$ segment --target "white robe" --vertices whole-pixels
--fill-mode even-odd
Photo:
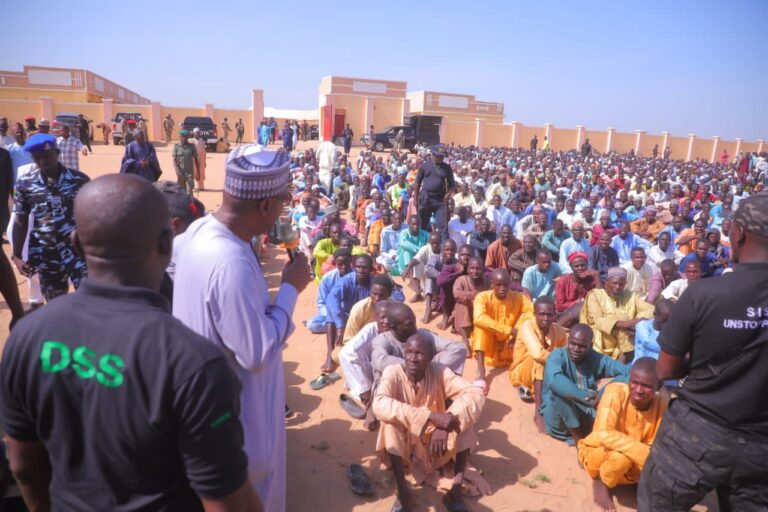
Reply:
[[[220,347],[228,355],[230,363],[242,384],[240,419],[245,433],[245,448],[249,461],[249,476],[267,511],[282,512],[285,508],[286,462],[285,397],[282,352],[285,342],[295,327],[291,320],[298,293],[290,284],[281,285],[274,304],[270,304],[267,284],[250,244],[238,238],[211,214],[192,223],[176,248],[173,314],[189,327]]]
[[[372,341],[379,333],[376,321],[367,324],[344,345],[339,354],[340,365],[343,371],[350,394],[359,399],[362,393],[372,390],[374,378],[371,363]]]

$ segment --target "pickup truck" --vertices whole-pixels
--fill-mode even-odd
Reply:
[[[194,116],[187,116],[180,127],[190,132],[190,138],[192,135],[192,131],[198,127],[202,137],[206,144],[206,148],[208,152],[215,152],[218,140],[218,134],[217,127],[210,117]]]
[[[123,119],[127,120],[132,119],[137,122],[144,117],[139,113],[131,112],[118,112],[115,117],[112,124],[112,136],[114,145],[118,145],[122,143],[124,139],[124,135],[122,131],[122,123]]]

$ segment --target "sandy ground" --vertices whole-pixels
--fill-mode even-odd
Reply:
[[[338,404],[339,395],[345,391],[343,380],[320,391],[312,391],[307,383],[317,376],[325,355],[325,336],[313,335],[301,324],[315,313],[316,286],[313,282],[300,296],[293,319],[297,327],[284,352],[288,403],[295,413],[288,421],[288,470],[287,511],[292,512],[317,511],[343,511],[370,512],[389,511],[394,503],[394,484],[390,473],[380,463],[374,452],[376,434],[366,431],[360,421],[348,417]],[[475,512],[532,511],[585,511],[596,510],[592,503],[590,479],[577,463],[575,448],[537,433],[532,420],[533,406],[519,401],[504,371],[490,373],[492,380],[488,399],[477,428],[480,450],[471,456],[471,463],[483,472],[492,488],[492,495],[468,499],[470,509]],[[81,169],[92,177],[118,172],[124,147],[96,145],[92,155],[81,157]],[[216,210],[220,204],[225,154],[208,154],[206,190],[198,195],[208,210]],[[350,491],[346,473],[348,464],[361,463],[374,483],[375,496],[369,499],[356,496]],[[272,291],[276,289],[285,259],[281,251],[270,249],[270,257],[265,258],[264,270]],[[440,493],[430,488],[417,488],[414,493],[420,510],[443,510]],[[617,494],[618,510],[636,510],[634,488],[620,488]],[[174,179],[169,147],[160,144],[157,149],[164,179]],[[10,314],[3,302],[0,311],[0,339],[5,341]],[[709,499],[694,510],[717,511],[716,501]],[[474,361],[468,361],[464,373],[472,379],[476,368]],[[28,293],[23,277],[17,275],[23,300]],[[417,318],[422,318],[423,303],[415,306]],[[425,327],[436,330],[437,319]],[[443,336],[459,339],[444,332]]]

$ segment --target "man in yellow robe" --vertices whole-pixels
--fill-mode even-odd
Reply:
[[[545,363],[553,350],[565,346],[567,342],[567,330],[555,322],[556,316],[554,299],[547,297],[540,297],[534,304],[534,317],[523,322],[519,330],[513,353],[513,361],[509,370],[509,375],[512,385],[518,387],[521,399],[525,401],[534,401],[535,405],[534,421],[540,433],[545,432],[544,422],[539,412],[541,405],[541,389]]]
[[[605,511],[616,511],[610,491],[618,485],[635,484],[639,482],[641,472],[667,407],[667,401],[656,392],[659,382],[656,373],[656,361],[648,356],[635,361],[629,377],[629,384],[615,382],[607,385],[598,406],[592,433],[578,442],[578,458],[592,479],[595,503]]]
[[[594,330],[594,349],[598,352],[623,362],[629,361],[634,350],[634,329],[636,324],[645,319],[653,318],[654,307],[638,295],[625,289],[627,281],[627,271],[620,267],[615,267],[608,270],[604,289],[593,289],[587,293],[580,315],[580,322],[587,324]]]
[[[491,290],[480,292],[475,298],[473,305],[473,316],[474,328],[471,339],[472,348],[476,355],[478,365],[477,380],[485,380],[485,365],[500,368],[509,367],[513,360],[513,346],[521,324],[533,316],[533,307],[531,301],[521,292],[509,291],[510,277],[508,271],[504,269],[497,269],[492,273],[491,282]]]
[[[382,300],[390,299],[391,294],[391,290],[383,286],[373,285],[369,296],[355,303],[350,310],[341,344],[344,344],[357,334],[363,327],[370,323],[375,321],[375,304]]]
[[[426,483],[436,487],[448,480],[448,491],[443,500],[447,507],[457,508],[463,505],[462,486],[487,494],[490,490],[480,475],[466,467],[469,452],[478,446],[473,426],[480,416],[485,400],[481,387],[467,381],[448,368],[432,361],[436,351],[433,339],[421,333],[416,333],[407,339],[404,349],[404,363],[391,365],[384,369],[373,402],[373,411],[381,423],[376,448],[384,463],[391,466],[395,476],[398,501],[393,510],[412,510],[415,504],[405,477],[405,468],[409,469],[418,484]],[[451,400],[451,405],[446,408],[446,400]]]

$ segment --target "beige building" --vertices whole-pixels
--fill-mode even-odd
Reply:
[[[407,96],[410,107],[410,114],[418,114],[434,116],[440,116],[448,120],[475,122],[478,118],[490,123],[503,123],[504,107],[503,103],[479,101],[472,95],[422,91],[408,92]]]
[[[24,66],[23,71],[19,72],[0,70],[0,99],[35,100],[46,96],[58,101],[69,102],[100,103],[105,98],[120,103],[146,105],[151,101],[131,90],[90,71],[82,69],[46,67],[34,66]]]
[[[407,82],[345,77],[327,76],[322,79],[319,89],[319,102],[320,136],[321,140],[330,140],[335,136],[339,136],[348,122],[354,133],[356,141],[369,130],[372,124],[377,130],[388,126],[401,124],[408,113],[408,102],[406,94]]]

